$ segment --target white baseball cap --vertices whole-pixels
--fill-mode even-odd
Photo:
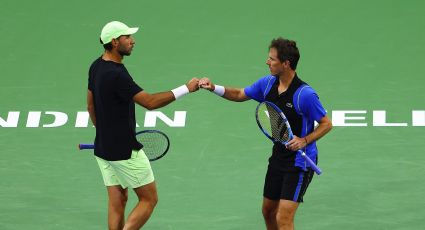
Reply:
[[[111,21],[104,26],[101,32],[100,38],[103,44],[106,44],[112,41],[112,39],[117,38],[123,35],[129,35],[133,34],[137,32],[139,28],[137,27],[131,28],[124,24],[124,23],[117,21]]]

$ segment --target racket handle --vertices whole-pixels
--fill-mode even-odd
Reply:
[[[320,175],[322,172],[320,168],[307,156],[304,152],[300,151],[301,152],[301,156],[307,161],[311,168],[315,171],[317,175]]]
[[[94,149],[94,144],[79,144],[78,146],[80,150],[89,149]]]

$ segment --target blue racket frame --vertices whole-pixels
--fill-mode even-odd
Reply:
[[[154,161],[159,159],[163,157],[168,151],[170,146],[170,142],[168,136],[164,133],[158,130],[144,130],[136,133],[136,136],[145,133],[159,133],[165,137],[167,141],[167,145],[166,149],[162,154],[157,157],[148,160],[153,161]],[[81,150],[94,149],[95,148],[94,144],[79,144],[78,146],[79,150]]]
[[[273,103],[268,101],[264,101],[257,105],[255,114],[256,116],[256,121],[260,129],[264,134],[267,137],[274,143],[281,143],[285,145],[289,142],[284,142],[278,141],[276,140],[265,131],[261,125],[258,117],[259,109],[263,103],[269,105],[275,109],[280,115],[283,121],[286,125],[288,128],[289,139],[292,140],[294,136],[290,125],[287,118],[286,117],[283,112],[278,106]],[[316,173],[319,176],[322,172],[320,168],[306,155],[304,151],[300,150],[295,151],[300,154],[307,162],[310,166]]]

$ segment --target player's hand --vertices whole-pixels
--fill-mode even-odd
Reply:
[[[208,78],[204,77],[199,80],[199,87],[207,90],[212,91],[215,89],[215,86]]]
[[[300,138],[294,135],[293,139],[289,141],[286,145],[286,148],[292,151],[296,151],[301,149],[305,147],[307,144],[304,138]]]
[[[197,78],[192,78],[191,80],[186,83],[186,85],[189,90],[189,92],[193,92],[198,90],[199,88],[199,79]]]

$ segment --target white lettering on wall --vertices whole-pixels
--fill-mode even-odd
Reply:
[[[89,121],[89,113],[86,111],[80,111],[78,112],[77,113],[76,121],[75,123],[75,127],[88,127]]]
[[[405,121],[391,122],[387,121],[387,111],[383,110],[373,110],[369,113],[365,110],[333,110],[331,113],[333,126],[343,126],[347,127],[351,126],[364,127],[371,125],[375,127],[405,127],[409,126],[409,121]],[[15,128],[19,125],[24,125],[29,128],[38,128],[36,127],[51,128],[60,127],[66,125],[69,121],[67,113],[56,111],[31,111],[27,112],[27,119],[22,121],[25,117],[22,118],[20,111],[9,111],[6,116],[0,116],[0,128]],[[186,117],[187,111],[175,111],[173,117],[170,117],[159,111],[146,111],[142,127],[156,127],[159,120],[170,127],[185,127],[186,123]],[[89,115],[88,111],[78,111],[76,114],[75,127],[82,128],[93,127]],[[411,110],[411,122],[410,126],[425,127],[425,110]],[[48,124],[41,124],[46,117],[50,121],[52,117],[54,119]],[[371,117],[372,124],[368,124],[365,119]],[[135,127],[140,127],[138,123]]]
[[[41,112],[37,111],[31,111],[28,113],[27,124],[26,122],[26,127],[31,127],[31,128],[35,127],[39,127],[40,120],[41,116]]]
[[[425,126],[425,111],[423,110],[413,110],[412,113],[412,126]]]
[[[161,112],[157,111],[149,111],[145,113],[145,117],[144,126],[147,127],[155,127],[156,125],[157,118],[158,118],[171,127],[183,127],[185,126],[186,116],[186,111],[175,111],[174,114],[174,120],[172,120],[166,116],[166,115]]]
[[[68,120],[68,115],[62,112],[50,111],[45,112],[46,115],[52,115],[54,118],[53,122],[50,124],[44,124],[43,127],[49,127],[47,128],[54,127],[58,127],[62,126],[66,124]]]
[[[336,111],[332,111],[332,122],[333,126],[367,126],[367,123],[347,123],[347,121],[359,121],[359,120],[363,121],[365,120],[365,116],[348,116],[353,114],[357,115],[361,115],[366,114],[367,110],[334,110]]]
[[[386,111],[378,110],[377,111],[373,111],[373,126],[407,126],[407,123],[387,123],[386,118]]]
[[[20,112],[18,111],[10,111],[7,116],[6,120],[0,117],[0,126],[3,127],[17,127],[18,125],[19,118]]]

